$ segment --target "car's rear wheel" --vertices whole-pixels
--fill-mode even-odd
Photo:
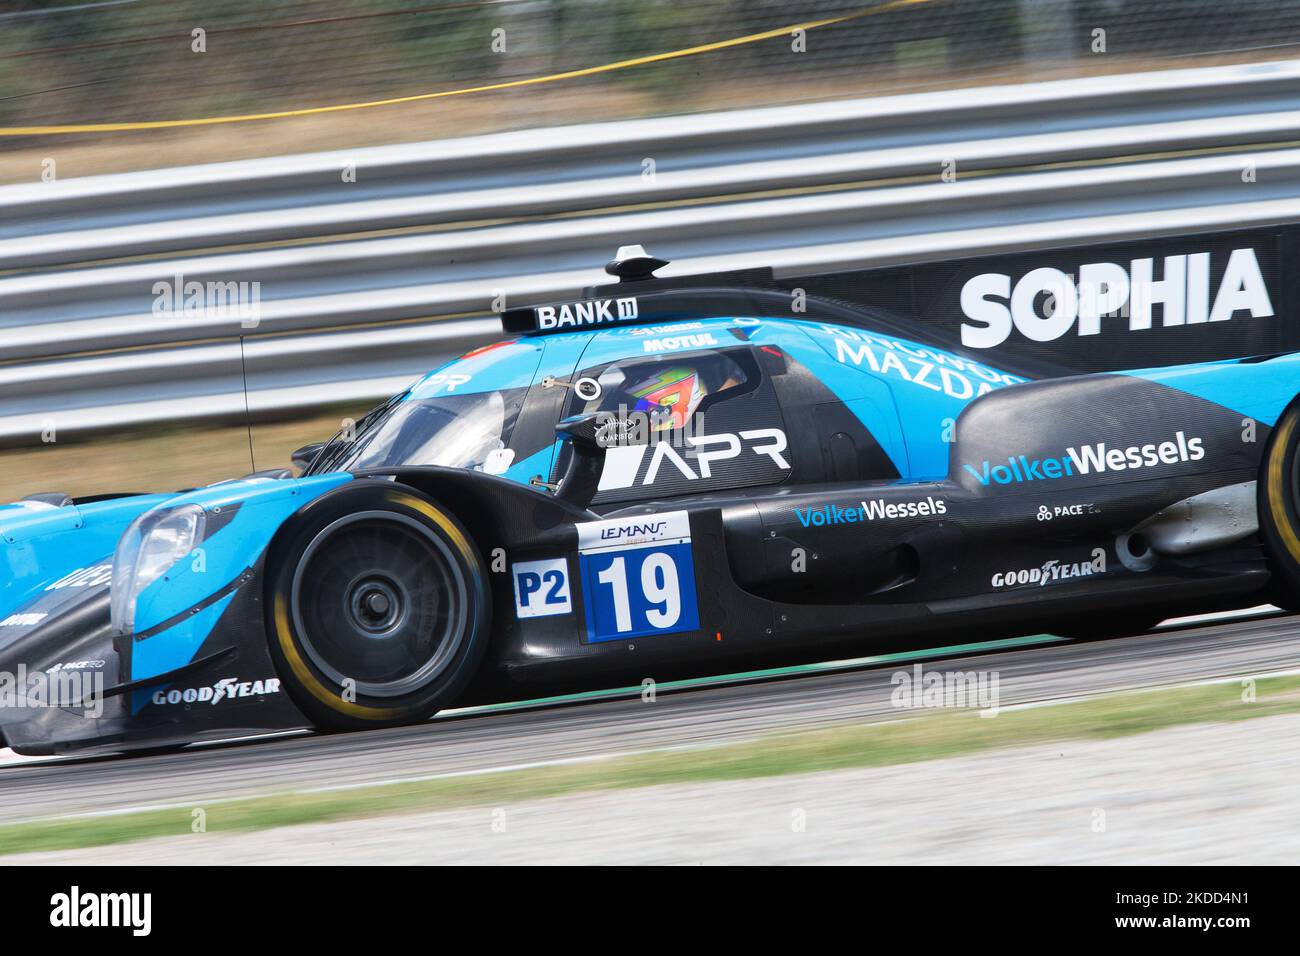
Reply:
[[[268,630],[271,654],[290,694],[307,717],[321,730],[348,730],[421,721],[449,704],[464,688],[480,664],[488,642],[490,607],[484,566],[476,548],[460,522],[412,488],[388,482],[357,482],[322,497],[304,508],[285,529],[271,556]]]
[[[1275,426],[1264,458],[1258,483],[1258,511],[1260,528],[1273,576],[1268,596],[1272,602],[1290,610],[1300,609],[1300,407],[1293,405],[1285,411]]]

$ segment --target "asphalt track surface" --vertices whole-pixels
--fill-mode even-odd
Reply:
[[[148,756],[53,760],[0,766],[0,822],[174,804],[187,805],[275,791],[324,789],[599,757],[659,748],[700,746],[747,739],[767,733],[911,715],[891,705],[891,675],[914,661],[894,660],[828,670],[804,669],[793,675],[661,692],[652,703],[639,696],[455,713],[418,726],[351,734],[283,736]],[[925,668],[997,670],[1002,707],[1073,698],[1109,691],[1290,671],[1300,668],[1300,618],[1278,614],[1181,627],[1136,637],[1087,642],[1050,641],[998,651],[925,659]]]

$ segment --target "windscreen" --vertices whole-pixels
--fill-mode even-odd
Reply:
[[[332,471],[350,471],[407,465],[434,465],[500,473],[508,464],[507,443],[523,400],[524,388],[419,399],[401,398],[378,408],[351,428],[339,431],[305,473],[316,474]]]

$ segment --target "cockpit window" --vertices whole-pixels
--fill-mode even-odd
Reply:
[[[581,369],[574,379],[593,379],[601,385],[595,398],[583,399],[591,390],[570,389],[564,417],[609,413],[634,434],[645,434],[649,440],[606,447],[598,489],[593,501],[595,505],[780,483],[790,477],[791,455],[776,395],[749,345],[729,348],[637,357]],[[566,471],[574,449],[565,442],[555,459],[550,481],[559,481]]]
[[[651,431],[688,428],[694,417],[700,414],[724,392],[739,394],[752,384],[751,378],[731,356],[720,352],[611,364],[596,377],[601,386],[599,398],[585,402],[575,394],[565,415],[580,415],[609,411],[625,418],[631,415],[644,416]]]
[[[305,474],[411,465],[434,465],[500,473],[508,467],[513,456],[507,447],[526,389],[516,389],[393,401],[375,410],[350,429],[344,428],[330,441]]]

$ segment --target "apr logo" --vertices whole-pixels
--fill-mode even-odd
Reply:
[[[775,475],[790,470],[791,466],[784,454],[787,448],[787,437],[783,429],[762,428],[732,433],[721,433],[706,435],[687,435],[685,440],[688,447],[679,452],[669,440],[656,441],[649,445],[618,446],[607,449],[598,489],[602,491],[652,484],[666,477],[691,481],[713,478],[719,466],[729,462],[752,472],[761,466]]]
[[[1010,274],[986,273],[971,277],[961,289],[960,304],[967,321],[961,325],[961,344],[973,348],[993,348],[1006,341],[1014,329],[1030,341],[1045,342],[1057,340],[1073,329],[1078,336],[1099,334],[1102,316],[1127,315],[1128,331],[1150,330],[1153,326],[1153,306],[1161,305],[1161,326],[1170,327],[1227,321],[1244,312],[1255,318],[1274,316],[1274,309],[1253,248],[1232,250],[1217,288],[1211,290],[1211,257],[1209,253],[1164,256],[1161,279],[1155,279],[1153,258],[1132,259],[1126,266],[1110,262],[1086,263],[1079,268],[1077,285],[1073,276],[1054,268],[1036,268],[1013,282]]]
[[[962,468],[982,486],[993,484],[1004,485],[1034,481],[1051,480],[1084,475],[1123,471],[1198,461],[1206,457],[1202,439],[1198,437],[1189,437],[1182,431],[1178,431],[1172,440],[1117,448],[1100,443],[1067,449],[1064,456],[1031,459],[1024,455],[1007,457],[1006,464],[993,465],[987,458],[978,466],[964,464]]]
[[[595,299],[563,304],[559,306],[540,306],[535,309],[537,328],[541,330],[607,324],[636,319],[639,315],[638,300],[634,297],[613,299]]]

